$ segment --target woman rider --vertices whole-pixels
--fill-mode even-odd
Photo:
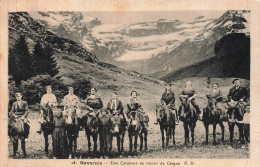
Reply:
[[[178,117],[177,110],[175,106],[175,95],[173,91],[171,89],[171,85],[170,83],[166,83],[165,85],[165,89],[164,93],[163,93],[161,98],[161,102],[165,104],[168,108],[169,109],[173,111],[175,116],[175,124],[178,125],[179,123]],[[159,120],[158,116],[156,120],[154,123],[154,124],[158,124],[158,118]],[[157,117],[157,114],[156,115]]]
[[[128,118],[130,115],[128,115],[132,112],[130,111],[136,111],[142,114],[145,114],[145,112],[143,112],[143,110],[142,105],[141,105],[139,100],[137,99],[137,95],[138,95],[136,91],[132,91],[130,95],[131,95],[131,96],[127,104],[127,114]]]
[[[124,111],[123,110],[123,105],[121,101],[121,99],[120,101],[117,97],[117,92],[113,91],[115,92],[112,92],[112,95],[110,100],[107,105],[107,110],[108,110],[110,115],[115,116],[113,115],[118,115],[122,117],[123,121],[122,122],[123,125],[126,129],[127,124],[126,123],[126,115]]]
[[[210,92],[206,94],[208,100],[209,99],[210,99],[214,101],[216,105],[216,107],[219,102],[222,102],[223,98],[222,96],[222,92],[219,88],[219,86],[217,82],[213,82],[212,87],[213,88],[209,91]]]
[[[87,126],[90,126],[90,119],[88,119],[87,120],[88,116],[92,115],[90,116],[98,117],[99,113],[100,113],[100,109],[104,108],[103,107],[103,103],[100,97],[99,98],[96,94],[97,91],[96,88],[92,87],[90,91],[90,96],[88,96],[86,100],[82,100],[80,101],[85,103],[85,106],[88,111],[83,117],[85,118],[83,119],[84,121],[86,117],[87,121],[85,122],[87,122]]]
[[[89,111],[89,113],[95,112],[94,113],[100,112],[99,111],[102,107],[103,109],[103,103],[100,97],[97,96],[96,93],[97,92],[96,88],[91,88],[90,95],[91,96],[88,96],[85,102],[86,106],[86,107]]]
[[[208,100],[212,100],[213,101],[215,105],[217,110],[224,111],[224,109],[221,102],[222,102],[223,99],[222,92],[219,88],[219,84],[217,82],[213,82],[212,87],[212,88],[206,95],[206,96]],[[221,114],[220,112],[219,114]]]
[[[191,81],[187,81],[186,84],[185,88],[183,88],[185,89],[181,92],[180,97],[181,102],[183,97],[188,97],[188,100],[192,102],[191,103],[195,109],[199,120],[201,120],[201,119],[200,115],[201,111],[195,100],[195,98],[197,95],[195,90],[192,85],[192,82]]]

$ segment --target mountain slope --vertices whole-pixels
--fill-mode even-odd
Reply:
[[[197,35],[193,38],[185,41],[179,46],[170,52],[169,54],[162,57],[153,59],[149,64],[151,66],[157,69],[160,73],[161,77],[166,74],[172,71],[178,70],[180,68],[188,66],[205,60],[216,56],[214,50],[216,42],[224,36],[231,33],[244,33],[247,37],[249,34],[249,19],[247,11],[228,11],[222,15],[219,19],[214,20],[209,24]]]
[[[242,33],[232,33],[225,36],[218,41],[215,46],[215,52],[216,56],[198,63],[185,67],[179,69],[170,73],[160,79],[168,82],[184,78],[193,77],[213,77],[220,78],[235,77],[239,78],[250,79],[250,37],[249,37]]]
[[[103,24],[96,18],[91,18],[83,13],[77,12],[30,12],[29,15],[44,25],[44,27],[58,36],[69,39],[81,44],[84,47],[97,56],[100,61],[116,65],[125,69],[134,70],[143,73],[147,73],[149,74],[154,72],[154,70],[144,64],[149,59],[154,57],[166,55],[169,53],[187,39],[192,38],[194,34],[195,34],[204,28],[203,27],[212,21],[212,19],[207,19],[202,16],[195,19],[194,21],[186,23],[179,20],[171,20],[161,19],[155,22],[143,22],[124,25],[120,24]],[[92,21],[98,22],[93,26],[89,26]]]
[[[82,45],[86,49],[97,56],[100,61],[109,63],[113,63],[114,61],[110,55],[112,54],[108,47],[100,43],[100,41],[92,36],[92,30],[93,28],[102,24],[98,18],[90,17],[84,15],[80,12],[29,12],[30,16],[37,21],[42,25],[49,31],[53,33],[59,37],[68,39],[78,43]]]
[[[99,62],[95,55],[89,52],[80,45],[73,41],[66,39],[58,37],[44,28],[43,26],[33,19],[25,12],[20,12],[16,13],[9,13],[9,47],[12,48],[18,39],[20,35],[24,35],[28,44],[30,48],[30,52],[33,52],[35,44],[38,40],[42,45],[47,45],[53,49],[55,54],[53,56],[57,64],[58,73],[55,77],[57,78],[67,85],[74,83],[76,79],[80,78],[84,78],[90,80],[92,85],[103,90],[107,90],[111,91],[115,90],[134,89],[138,90],[147,88],[149,85],[153,87],[158,87],[161,81],[148,77],[142,75],[134,71],[126,70],[117,67],[106,63]]]

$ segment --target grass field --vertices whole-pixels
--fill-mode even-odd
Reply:
[[[229,132],[227,123],[224,123],[225,127],[225,143],[220,143],[221,134],[220,127],[217,125],[217,145],[213,147],[212,142],[213,138],[212,133],[212,126],[210,126],[209,145],[205,145],[205,130],[202,122],[198,121],[195,130],[195,147],[188,146],[186,149],[184,146],[184,130],[181,122],[176,128],[176,146],[172,146],[172,140],[168,149],[164,150],[161,149],[161,136],[159,128],[159,125],[154,125],[153,123],[155,119],[155,103],[158,103],[164,90],[163,85],[156,84],[149,82],[133,79],[129,79],[124,80],[120,78],[121,83],[119,87],[117,87],[118,93],[118,98],[122,101],[125,106],[130,95],[131,90],[136,90],[140,94],[139,98],[143,105],[145,112],[149,115],[150,119],[149,125],[150,129],[148,136],[148,151],[144,152],[138,152],[136,158],[214,158],[249,158],[249,144],[246,144],[246,148],[242,149],[238,139],[238,130],[236,126],[235,131],[235,143],[233,148],[229,148]],[[52,151],[50,151],[49,156],[45,158],[44,151],[44,140],[43,135],[39,135],[37,132],[39,112],[35,110],[31,110],[29,116],[31,126],[30,135],[26,142],[27,154],[29,159],[33,159],[52,158]],[[175,92],[176,100],[176,106],[180,106],[179,95],[187,80],[191,80],[198,93],[197,101],[201,109],[206,106],[206,101],[205,94],[208,90],[206,80],[206,78],[190,78],[176,81],[173,86],[173,91]],[[87,146],[87,139],[84,132],[80,130],[78,141],[79,152],[83,155],[82,158],[86,158]],[[224,96],[226,96],[231,85],[232,80],[231,78],[225,79],[218,79],[214,78],[211,80],[219,82],[221,90],[223,91]],[[102,99],[106,105],[110,98],[111,90],[103,89],[101,87],[98,91],[98,94]],[[126,133],[124,146],[126,154],[123,158],[127,158],[127,154],[129,149],[128,138],[128,134]],[[9,150],[9,156],[11,159],[12,149],[12,144],[10,141],[8,146]],[[113,145],[113,151],[117,151],[116,145],[116,141],[114,138]],[[249,81],[242,80],[242,85],[249,86]],[[22,152],[19,145],[20,158],[22,158]]]

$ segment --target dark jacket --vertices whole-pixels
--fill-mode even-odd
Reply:
[[[115,114],[115,103],[114,105],[113,100],[110,100],[107,105],[107,109],[112,115]],[[117,99],[116,100],[116,110],[120,113],[118,114],[123,114],[123,105],[121,101]]]
[[[15,115],[27,117],[29,111],[28,110],[28,106],[27,102],[22,100],[21,103],[21,105],[19,106],[17,101],[13,103],[10,113],[11,114],[15,114]]]
[[[245,87],[239,86],[239,87],[237,90],[236,87],[232,87],[229,92],[227,97],[228,97],[229,100],[231,100],[231,99],[235,101],[238,101],[242,98],[245,102],[246,101],[248,97],[248,93]]]
[[[166,105],[167,105],[172,109],[176,109],[175,106],[175,96],[174,92],[170,91],[168,94],[166,90],[162,95],[161,100],[162,101],[164,101]]]

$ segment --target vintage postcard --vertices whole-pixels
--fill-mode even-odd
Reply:
[[[75,0],[37,1],[27,0],[15,1],[1,0],[0,56],[1,70],[0,90],[1,94],[0,111],[1,128],[0,133],[1,166],[172,166],[256,166],[259,155],[259,103],[259,26],[260,2],[247,0],[226,1],[200,0],[196,1],[142,0],[138,1],[132,0]]]

